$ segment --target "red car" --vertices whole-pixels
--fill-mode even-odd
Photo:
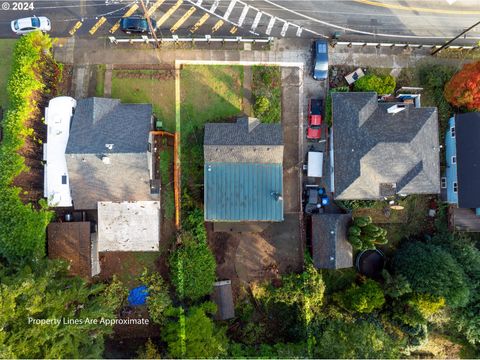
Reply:
[[[322,111],[323,106],[322,105],[322,100],[318,99],[310,99],[308,105],[308,120],[307,139],[318,140],[321,138]]]

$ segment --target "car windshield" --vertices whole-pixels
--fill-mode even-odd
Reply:
[[[327,52],[327,48],[326,43],[320,42],[318,43],[317,44],[317,52],[320,53],[325,53]]]
[[[15,22],[14,20],[14,26],[15,30],[19,30],[19,27],[17,19]]]
[[[40,20],[37,18],[32,18],[32,26],[36,28],[39,28],[40,26]]]

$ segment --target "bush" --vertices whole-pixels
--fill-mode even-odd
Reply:
[[[444,93],[446,99],[452,106],[470,111],[480,111],[480,62],[475,62],[477,63],[465,64],[461,70],[455,74],[445,86]]]
[[[371,91],[375,92],[379,95],[384,95],[393,93],[395,89],[396,83],[394,78],[390,75],[383,76],[379,76],[372,74],[363,76],[354,83],[354,90],[358,92],[364,92]]]
[[[348,234],[348,240],[356,250],[375,249],[375,244],[379,244],[382,245],[387,243],[387,237],[386,239],[387,232],[386,230],[371,223],[372,221],[371,217],[355,217],[354,220],[353,225],[349,227]]]
[[[269,109],[270,105],[270,102],[267,97],[263,96],[261,96],[256,99],[256,101],[254,107],[255,114],[258,114],[258,116],[265,114]]]
[[[254,103],[253,110],[255,118],[256,116],[262,123],[276,123],[281,121],[281,72],[279,66],[253,66],[252,69],[253,80],[252,85],[252,92]]]
[[[381,308],[385,302],[384,295],[382,289],[378,283],[368,278],[363,284],[359,286],[353,283],[352,287],[341,293],[334,295],[334,299],[344,308],[352,312],[365,313],[367,314]]]
[[[47,91],[42,81],[42,76],[47,70],[47,61],[53,61],[51,50],[52,43],[49,37],[39,32],[33,32],[20,38],[15,45],[12,69],[7,88],[9,101],[9,108],[3,121],[4,138],[0,146],[0,255],[12,263],[26,261],[45,256],[45,237],[46,227],[53,216],[47,209],[46,202],[40,201],[40,210],[35,210],[31,204],[23,204],[19,196],[21,189],[12,187],[12,182],[20,173],[28,170],[23,159],[18,153],[24,144],[24,140],[31,130],[25,128],[25,124],[38,110],[38,103],[34,100],[38,92]]]
[[[156,273],[149,273],[146,269],[140,278],[140,281],[148,287],[147,307],[149,312],[150,317],[154,323],[161,324],[165,321],[165,313],[168,308],[173,304],[168,293],[168,285],[164,281],[160,274]]]

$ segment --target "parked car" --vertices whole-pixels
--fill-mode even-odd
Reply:
[[[34,15],[33,17],[23,18],[11,21],[11,27],[12,31],[18,35],[24,34],[39,30],[45,32],[51,31],[51,23],[49,19],[42,16],[38,17]]]
[[[317,40],[314,42],[313,61],[313,78],[316,80],[324,80],[328,78],[328,43],[323,40]]]
[[[323,109],[322,100],[318,99],[310,99],[308,103],[308,120],[307,139],[312,140],[320,140],[321,138],[322,111]]]
[[[121,19],[120,24],[120,29],[128,34],[133,33],[146,33],[150,32],[148,22],[146,18],[139,16],[132,16],[126,17]],[[150,19],[153,28],[156,29],[156,20]]]

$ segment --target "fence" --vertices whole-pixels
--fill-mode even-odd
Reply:
[[[334,47],[340,45],[344,46],[351,47],[357,46],[362,47],[372,46],[378,48],[384,47],[391,48],[396,48],[429,49],[433,50],[439,48],[443,45],[416,44],[406,43],[395,43],[373,42],[355,42],[337,41],[333,40],[330,45]],[[450,45],[444,48],[446,49],[463,50],[469,50],[478,49],[480,46],[466,46]]]
[[[113,36],[108,37],[109,41],[114,44],[123,43],[131,43],[129,44],[138,43],[156,43],[154,42],[163,43],[177,43],[184,42],[196,43],[200,42],[209,43],[245,43],[258,44],[262,43],[267,44],[272,43],[274,39],[273,37],[263,38],[245,38],[240,36],[234,37],[211,37],[210,35],[206,35],[203,37],[181,37],[174,35],[171,37],[160,38],[156,39],[144,35],[140,38],[117,38]]]

